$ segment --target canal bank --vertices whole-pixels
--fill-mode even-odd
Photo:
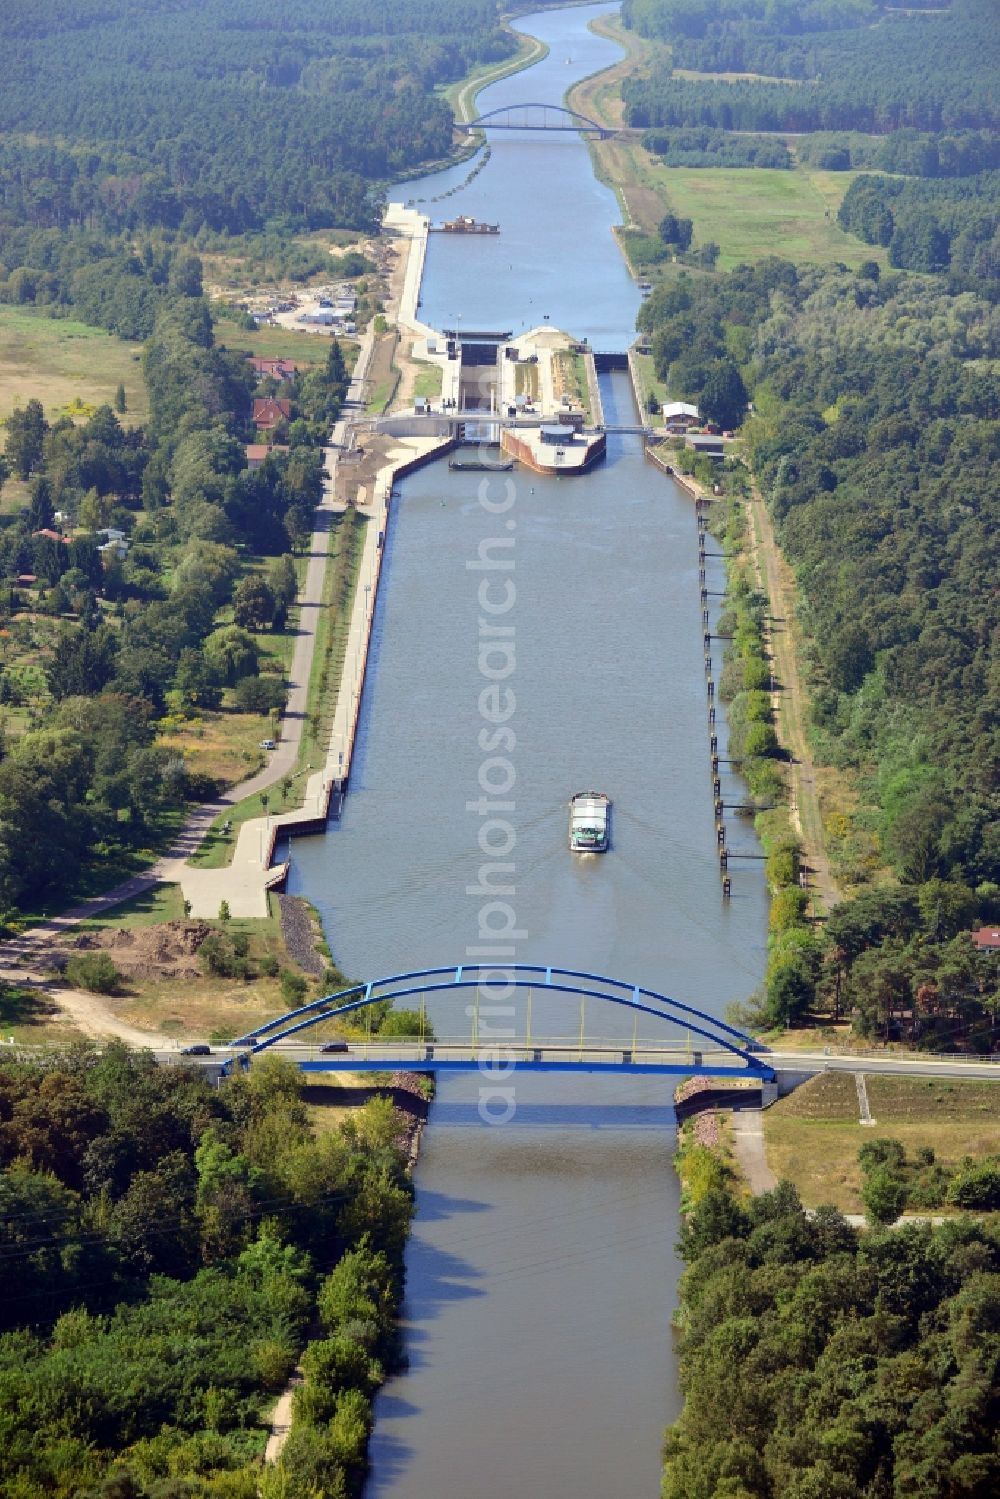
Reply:
[[[570,484],[549,475],[461,473],[436,463],[407,478],[387,518],[387,578],[375,605],[366,683],[343,817],[325,838],[298,841],[290,882],[316,903],[339,966],[356,978],[462,962],[509,910],[517,961],[556,963],[649,985],[717,1014],[757,985],[764,967],[767,909],[763,882],[750,879],[726,908],[720,894],[706,763],[705,696],[691,500],[645,461],[641,436],[610,433],[606,461]],[[657,1494],[662,1430],[679,1409],[669,1327],[675,1301],[678,1189],[671,1167],[675,1119],[669,1083],[514,1076],[503,1126],[483,1124],[487,1078],[442,1081],[416,1173],[418,1212],[408,1251],[404,1327],[409,1366],[378,1398],[368,1499],[439,1499],[442,1494],[542,1493],[549,1499]],[[454,196],[454,211],[501,224],[497,237],[432,236],[427,246],[420,315],[432,325],[529,329],[548,319],[587,339],[597,353],[627,349],[640,299],[610,233],[617,216],[613,194],[594,181],[586,148],[576,137],[520,137],[495,137],[490,164]],[[481,109],[527,98],[560,100],[575,72],[591,72],[618,51],[585,29],[604,6],[521,19],[550,48],[544,64],[483,94]],[[573,859],[566,851],[566,800],[585,786],[605,791],[615,803],[613,847],[598,859]],[[627,374],[601,375],[599,393],[609,427],[637,425]],[[576,1034],[576,1006],[543,1008],[536,995],[532,1033]],[[428,995],[428,1016],[439,1036],[454,1034],[469,1018]],[[509,855],[488,855],[491,798],[513,804],[502,816]],[[404,190],[428,201],[449,185],[447,173]],[[722,591],[721,565],[707,560],[709,587]],[[510,714],[504,723],[486,724],[483,709]],[[545,183],[545,194],[525,195],[527,180]]]

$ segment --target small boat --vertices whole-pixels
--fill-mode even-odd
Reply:
[[[508,472],[514,468],[514,460],[492,460],[462,459],[449,459],[448,466],[450,470],[463,471]]]
[[[602,793],[588,791],[575,794],[570,800],[569,845],[571,851],[585,853],[605,852],[609,845],[610,798]]]

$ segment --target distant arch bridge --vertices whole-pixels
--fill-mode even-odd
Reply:
[[[468,122],[456,122],[455,129],[468,135],[486,129],[591,133],[602,139],[610,138],[615,132],[611,129],[578,112],[559,105],[529,102],[523,104],[500,106]]]
[[[766,1083],[775,1080],[770,1059],[757,1053],[750,1037],[725,1022],[651,989],[584,971],[526,964],[466,965],[412,971],[351,986],[308,1003],[239,1037],[225,1069],[279,1046],[304,1072],[393,1070],[464,1071],[502,1064],[537,1072],[611,1072],[746,1077]],[[460,1015],[469,1023],[466,1034],[436,1038],[428,1024],[425,1035],[393,1037],[370,1032],[335,1051],[305,1037],[311,1027],[349,1017],[359,1019],[376,1004],[404,1000],[423,1017],[428,997],[461,999]],[[536,1002],[556,994],[579,1001],[572,1034],[554,1037],[539,1029]],[[632,1018],[632,1037],[605,1036],[587,1022],[610,1007]],[[656,1022],[657,1033],[649,1037],[650,1022]],[[513,1004],[515,994],[525,1003]]]

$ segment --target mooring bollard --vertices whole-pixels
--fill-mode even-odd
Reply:
[[[707,683],[707,691],[709,699],[713,699],[715,687],[714,681],[710,676]]]
[[[709,708],[709,723],[714,725],[715,721],[715,713],[716,711],[714,706]]]
[[[721,797],[721,780],[717,776],[713,781],[713,791],[716,798]]]
[[[728,865],[728,854],[726,848],[722,847],[719,854],[720,870],[726,870]]]
[[[713,733],[710,737],[710,750],[713,754],[717,752],[718,748],[718,737]]]
[[[717,827],[717,843],[721,848],[725,848],[725,829],[724,824]]]
[[[723,896],[728,899],[731,895],[731,879],[728,875],[724,875],[722,882]]]
[[[722,825],[723,821],[724,805],[721,799],[717,798],[714,803],[714,813],[717,825]]]

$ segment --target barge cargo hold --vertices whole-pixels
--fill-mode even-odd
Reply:
[[[490,472],[508,472],[514,469],[514,459],[505,460],[501,459],[493,460],[469,459],[456,458],[449,460],[448,466],[450,470],[463,471]]]
[[[605,852],[609,845],[609,825],[611,801],[606,794],[594,792],[582,792],[574,795],[570,800],[569,845],[571,851],[585,853]]]

